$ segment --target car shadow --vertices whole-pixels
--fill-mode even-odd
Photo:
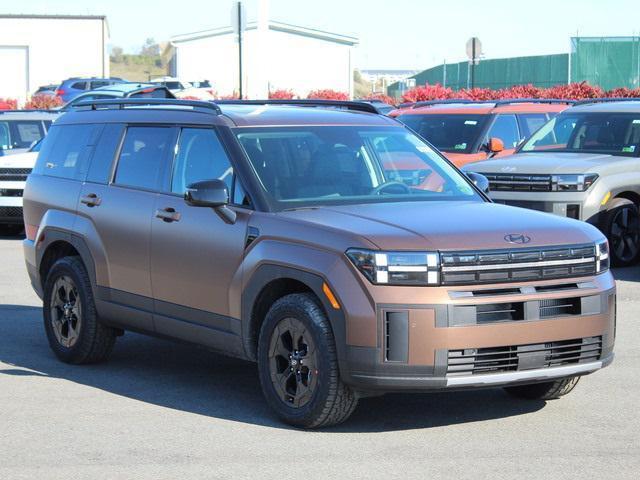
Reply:
[[[226,357],[195,346],[163,340],[127,332],[124,337],[119,337],[110,361],[96,365],[77,366],[64,364],[56,359],[50,349],[43,331],[41,308],[21,305],[0,305],[0,361],[9,366],[0,367],[0,382],[3,375],[18,376],[43,376],[57,378],[89,386],[137,400],[194,414],[282,429],[291,429],[275,417],[263,399],[255,364],[241,360]],[[419,429],[490,420],[535,412],[546,404],[542,401],[516,401],[499,389],[488,390],[436,393],[393,394],[380,397],[363,398],[353,416],[344,424],[330,428],[324,431],[359,433]]]
[[[640,282],[640,265],[633,265],[635,266],[620,268],[613,268],[612,273],[615,279],[618,280]]]

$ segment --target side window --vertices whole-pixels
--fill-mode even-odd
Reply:
[[[117,124],[106,124],[98,141],[93,154],[88,171],[86,181],[105,184],[109,182],[113,162],[122,137],[124,126]]]
[[[82,90],[86,90],[87,88],[87,82],[77,82],[73,84],[72,84],[71,88],[74,89]]]
[[[89,89],[93,90],[97,88],[103,87],[111,84],[111,82],[102,80],[100,81],[93,81],[89,84],[91,84],[91,88]]]
[[[53,126],[44,140],[38,157],[35,173],[62,178],[75,179],[81,179],[86,167],[86,163],[89,149],[88,145],[92,139],[96,126],[91,124],[73,125]]]
[[[195,182],[204,180],[219,179],[224,181],[232,192],[233,170],[226,153],[215,131],[207,128],[184,128],[180,136],[172,174],[171,192],[183,195],[187,186]]]
[[[500,138],[503,142],[506,149],[510,149],[516,147],[520,139],[517,123],[515,115],[497,115],[495,120],[488,133],[488,138],[495,137]]]
[[[540,128],[541,126],[545,124],[547,120],[547,116],[544,114],[520,114],[518,116],[520,121],[520,125],[522,134],[522,138],[527,138]]]
[[[17,121],[12,123],[12,148],[28,148],[33,142],[41,139],[45,134],[43,126],[40,121]]]
[[[114,183],[125,186],[150,190],[159,190],[161,169],[172,142],[173,130],[169,127],[128,127],[118,162]]]

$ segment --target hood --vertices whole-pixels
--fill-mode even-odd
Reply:
[[[0,168],[33,168],[35,164],[38,154],[38,152],[27,152],[21,153],[16,153],[11,155],[5,156],[0,156]]]
[[[638,159],[634,157],[620,157],[607,154],[585,153],[563,153],[541,152],[539,153],[520,153],[497,159],[488,160],[465,165],[464,170],[480,173],[537,174],[576,174],[597,173],[604,169],[627,168],[630,162]]]
[[[281,212],[281,216],[328,228],[335,232],[336,229],[360,236],[384,250],[439,250],[444,251],[486,249],[496,249],[591,243],[605,238],[596,228],[586,223],[540,212],[486,202],[435,201],[431,202],[414,202],[352,205],[310,208]],[[515,245],[506,241],[505,236],[510,234],[522,234],[530,237],[531,241],[524,245]]]
[[[477,162],[483,160],[487,158],[487,154],[483,152],[473,153],[463,153],[445,152],[441,152],[442,154],[459,168],[463,167],[463,166],[472,162]]]

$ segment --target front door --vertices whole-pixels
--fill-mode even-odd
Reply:
[[[80,199],[79,212],[90,220],[92,232],[84,232],[89,241],[99,243],[92,246],[92,250],[103,254],[105,258],[96,258],[97,262],[103,261],[108,268],[98,270],[104,273],[97,278],[99,299],[131,310],[122,321],[140,329],[151,330],[153,306],[150,271],[151,219],[161,181],[163,166],[167,164],[169,150],[173,144],[176,131],[171,127],[129,127],[126,131],[113,178],[108,184],[87,182],[83,185]]]
[[[179,135],[170,178],[166,181],[165,191],[157,196],[152,221],[151,278],[155,307],[155,324],[158,332],[226,349],[233,349],[240,333],[240,320],[232,317],[229,302],[229,289],[242,261],[247,225],[251,211],[242,207],[231,206],[237,213],[237,222],[228,224],[211,208],[189,206],[182,200],[186,187],[194,182],[219,178],[226,182],[231,192],[234,174],[226,152],[214,128],[183,128]]]

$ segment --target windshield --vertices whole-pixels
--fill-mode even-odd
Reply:
[[[40,121],[17,121],[0,121],[0,150],[21,149],[30,147],[33,142],[41,139],[44,135],[44,129]]]
[[[621,113],[576,113],[566,112],[549,121],[539,130],[521,147],[520,152],[587,152],[629,156],[637,156],[640,149],[640,113],[633,114]]]
[[[442,200],[482,200],[466,178],[423,141],[405,128],[341,126],[296,127],[242,128],[236,130],[237,136],[249,158],[253,167],[276,210],[317,205]]]
[[[416,132],[441,151],[453,153],[471,153],[483,130],[488,115],[466,114],[406,114],[398,117],[400,121]]]

